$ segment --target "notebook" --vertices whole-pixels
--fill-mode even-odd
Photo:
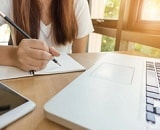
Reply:
[[[36,106],[34,102],[27,98],[10,88],[6,85],[2,83],[0,83],[0,129],[1,129],[12,123],[21,118],[30,112],[34,110],[35,106]]]
[[[60,66],[53,61],[52,60],[50,61],[49,62],[45,68],[39,71],[37,71],[33,74],[36,75],[40,75],[51,74],[64,73],[77,71],[81,71],[85,70],[85,68],[70,56],[68,54],[62,53],[61,53],[59,57],[56,57],[56,59],[61,66]],[[16,67],[8,66],[0,66],[0,71],[1,69],[0,76],[0,80],[6,79],[17,78],[23,77],[34,76],[29,72],[25,72]]]
[[[160,81],[159,82],[158,77],[160,79],[160,60],[158,59],[148,58],[128,55],[120,54],[109,52],[102,58],[98,61],[89,69],[83,73],[56,95],[46,102],[44,106],[45,115],[48,119],[71,129],[78,130],[87,130],[85,129],[94,130],[160,130],[160,102],[159,85]]]

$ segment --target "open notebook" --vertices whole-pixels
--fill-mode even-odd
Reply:
[[[59,73],[64,73],[77,71],[81,71],[85,70],[85,68],[71,57],[67,54],[61,53],[62,54],[58,57],[56,57],[56,60],[59,62],[61,66],[58,65],[54,62],[53,61],[49,61],[49,62],[45,68],[39,71],[37,71],[36,70],[35,75],[54,74]],[[28,72],[25,72],[15,67],[7,66],[0,66],[0,71],[1,69],[0,76],[0,80],[6,79],[17,78],[21,77],[34,76]]]

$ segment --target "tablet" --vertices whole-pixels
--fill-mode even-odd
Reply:
[[[10,88],[6,85],[2,83],[0,83],[0,129],[4,128],[5,127],[11,123],[15,121],[28,113],[32,111],[35,107],[35,103],[29,99],[18,93],[12,89]]]

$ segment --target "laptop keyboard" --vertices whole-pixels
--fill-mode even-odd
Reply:
[[[160,116],[160,106],[156,105],[158,106],[155,105],[156,100],[158,102],[160,102],[160,93],[159,89],[160,83],[160,62],[151,62],[147,61],[146,64],[146,82],[147,80],[146,85],[146,120],[149,122],[151,122],[155,124],[156,122],[156,117],[157,115]]]

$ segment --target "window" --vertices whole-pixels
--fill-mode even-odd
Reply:
[[[156,34],[160,34],[160,1],[158,0],[136,0],[138,1],[133,1],[131,2],[133,6],[131,7],[130,11],[130,15],[129,22],[130,20],[130,25],[128,24],[129,29],[133,30],[138,31],[149,33]],[[135,12],[131,11],[134,10]]]
[[[121,0],[105,0],[105,5],[104,9],[105,7],[104,12],[104,18],[107,19],[118,19],[119,15],[120,1]]]
[[[141,19],[143,20],[156,21],[160,21],[160,1],[158,0],[144,0],[142,4],[142,6]]]
[[[116,27],[116,22],[114,22],[118,19],[119,15],[120,0],[91,0],[90,3],[91,11],[91,15],[94,24],[98,24],[101,23],[102,25],[106,27],[107,26]],[[114,33],[114,37],[112,34],[106,35],[102,35],[95,33],[90,36],[88,51],[89,52],[109,51],[113,51],[114,50],[115,42],[115,32],[112,33]],[[95,25],[94,27],[96,28],[95,30],[98,30]],[[102,24],[104,23],[104,25]],[[110,21],[107,21],[108,20]]]
[[[94,20],[96,18],[99,19],[118,19],[119,15],[119,12],[120,0],[90,0],[89,4],[90,2],[91,12],[91,16]]]
[[[97,38],[93,38],[90,44],[89,48],[99,49],[99,51],[121,50],[128,50],[133,49],[137,51],[145,52],[151,56],[155,55],[160,57],[160,5],[160,1],[158,0],[92,0],[90,3],[91,8],[92,20],[94,25],[95,31],[95,33],[102,34],[102,35]],[[115,43],[115,47],[114,45],[109,43]],[[98,2],[102,2],[101,4],[99,3],[98,5]],[[110,49],[111,45],[113,49]],[[154,48],[152,48],[148,46],[152,46]],[[98,38],[98,42],[96,41]]]
[[[158,0],[139,0],[133,1],[135,0],[130,0],[130,7],[131,7],[129,11],[128,23],[127,26],[124,26],[124,29],[127,30],[131,33],[132,31],[132,35],[129,35],[133,38],[126,38],[127,40],[132,39],[133,43],[129,42],[128,50],[129,49],[133,48],[132,49],[146,54],[153,57],[160,57],[160,49],[157,48],[160,48],[159,44],[160,38],[160,1]],[[126,33],[128,33],[127,31],[126,32],[125,34],[127,37]],[[133,33],[134,32],[136,33]]]

